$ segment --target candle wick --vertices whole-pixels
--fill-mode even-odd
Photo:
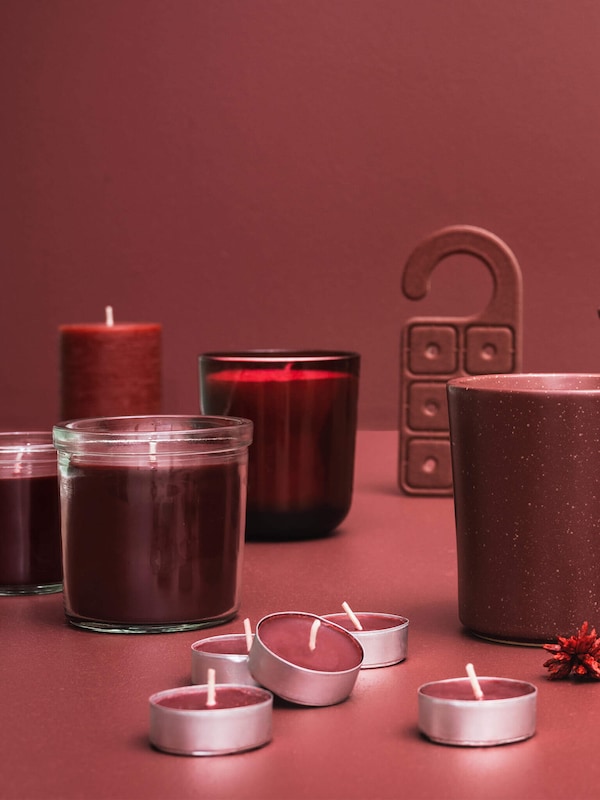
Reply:
[[[476,700],[483,700],[484,694],[482,690],[473,665],[471,662],[466,665],[466,671]]]
[[[354,626],[356,630],[363,630],[363,627],[358,618],[349,605],[345,600],[342,604],[342,607]]]
[[[309,639],[309,649],[313,652],[316,648],[316,641],[317,633],[321,625],[321,621],[319,619],[315,619],[311,627]]]
[[[149,463],[156,463],[157,444],[156,440],[151,439],[149,442]]]
[[[19,449],[19,452],[17,453],[13,473],[16,474],[21,474],[23,466],[22,461],[25,451],[24,449]]]
[[[249,618],[245,618],[243,622],[246,640],[247,651],[250,651],[253,641],[253,637]]]
[[[114,322],[113,307],[109,305],[105,307],[105,320],[106,326],[110,327],[114,326]]]
[[[216,673],[214,668],[209,668],[207,671],[207,695],[206,706],[211,707],[216,706],[216,690],[215,681]]]

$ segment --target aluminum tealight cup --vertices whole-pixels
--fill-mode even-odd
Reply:
[[[154,747],[168,753],[199,756],[228,754],[257,748],[270,741],[272,734],[272,694],[264,689],[242,685],[216,684],[216,697],[228,697],[233,704],[229,707],[206,708],[207,686],[180,687],[156,693],[149,698],[150,710],[150,741]]]
[[[315,615],[298,612],[286,612],[265,617],[258,623],[249,658],[249,669],[255,680],[281,698],[297,704],[311,706],[326,706],[336,704],[346,699],[352,691],[364,657],[362,646],[349,632],[329,621]],[[321,653],[326,657],[321,665],[315,659],[315,665],[310,667],[311,657],[306,658],[306,645],[311,627],[317,619],[320,623],[321,628],[315,652],[321,647]],[[271,628],[274,624],[279,627],[278,634],[283,630],[285,637],[284,646],[280,647],[277,641],[274,646]],[[327,662],[337,662],[335,668],[327,668]],[[324,647],[331,648],[327,653]]]

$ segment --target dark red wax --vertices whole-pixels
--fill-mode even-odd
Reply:
[[[530,683],[499,678],[480,678],[479,682],[484,695],[481,701],[476,699],[469,679],[441,681],[422,687],[421,692],[426,695],[443,699],[480,702],[488,700],[507,699],[529,694],[535,690]]]
[[[0,586],[34,586],[60,583],[62,579],[60,522],[58,481],[56,475],[28,477],[0,477]]]
[[[253,444],[249,451],[247,533],[250,538],[275,537],[281,534],[294,536],[319,535],[333,530],[346,516],[350,508],[352,495],[358,378],[350,373],[316,370],[263,369],[228,369],[208,376],[203,397],[203,413],[218,413],[248,418],[254,422]]]
[[[60,415],[62,420],[102,416],[150,415],[161,413],[161,324],[108,324],[64,325],[59,328],[60,374]]]
[[[173,693],[157,700],[156,704],[165,707],[181,710],[207,710],[209,711],[255,705],[266,701],[267,695],[263,690],[257,691],[250,688],[217,687],[215,693],[215,705],[207,705],[208,690],[191,691],[184,693]]]
[[[297,666],[317,671],[334,672],[350,670],[359,665],[362,659],[362,653],[360,648],[352,637],[324,622],[320,625],[316,638],[316,647],[312,651],[309,646],[310,636],[314,618],[298,615],[283,614],[270,616],[259,625],[260,640],[272,653]]]
[[[212,637],[194,644],[192,649],[202,652],[229,655],[248,655],[248,649],[245,635],[241,634],[239,635],[225,635],[221,637]]]
[[[362,631],[370,631],[381,630],[398,627],[407,622],[406,618],[396,617],[390,617],[389,615],[366,612],[354,612],[362,626]],[[336,615],[332,621],[349,631],[360,633],[360,630],[355,627],[350,618],[345,615]]]
[[[233,462],[164,468],[77,465],[72,459],[66,490],[69,496],[64,520],[65,604],[67,616],[104,622],[151,624],[207,620],[227,617],[235,611],[237,600],[237,574],[242,545],[240,467]]]

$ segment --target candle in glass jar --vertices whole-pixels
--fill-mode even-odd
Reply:
[[[88,417],[126,415],[159,414],[161,409],[161,325],[154,323],[114,323],[111,307],[107,307],[106,323],[61,325],[59,329],[60,381],[60,418],[64,420]]]
[[[65,578],[64,583],[65,611],[70,622],[80,627],[118,632],[186,630],[226,620],[233,616],[239,604],[239,575],[241,569],[247,449],[251,434],[251,422],[226,418],[130,417],[75,421],[55,428],[55,439],[59,452]]]
[[[300,612],[283,612],[266,616],[258,624],[249,657],[250,672],[257,682],[285,700],[303,705],[322,706],[334,704],[346,699],[353,689],[363,658],[363,650],[359,642],[346,630],[320,617]]]
[[[62,574],[58,484],[56,456],[50,432],[14,432],[0,434],[0,555],[0,594],[40,594],[60,591],[62,587]]]
[[[346,516],[350,508],[352,495],[358,388],[359,355],[350,353],[283,351],[251,351],[245,354],[207,354],[200,357],[200,392],[202,413],[225,413],[248,418],[254,422],[254,439],[249,458],[247,533],[248,538],[287,538],[322,535],[336,528]]]

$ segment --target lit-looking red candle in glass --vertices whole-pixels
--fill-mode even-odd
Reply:
[[[352,496],[360,356],[356,354],[322,351],[250,351],[246,353],[213,353],[199,356],[201,412],[232,415],[251,419],[254,424],[254,442],[249,454],[247,538],[284,539],[324,535],[335,529],[345,518],[350,508]]]
[[[107,306],[105,323],[75,324],[61,325],[59,330],[60,388],[60,418],[64,420],[90,417],[159,414],[161,409],[161,340],[162,326],[157,323],[127,323],[114,321],[112,308]]]

